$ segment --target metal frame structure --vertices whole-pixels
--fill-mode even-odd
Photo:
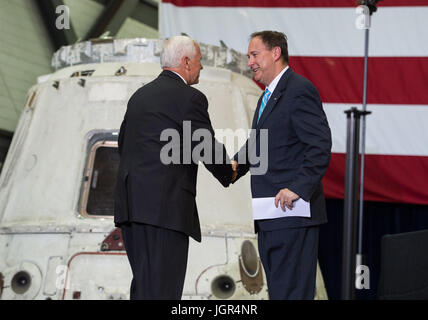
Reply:
[[[87,40],[100,37],[108,31],[110,36],[115,36],[119,31],[126,19],[130,17],[154,29],[158,29],[158,3],[152,0],[93,0],[105,6],[104,10],[96,20],[85,36],[83,40]],[[41,16],[50,38],[55,51],[62,47],[76,43],[78,39],[71,22],[69,29],[60,29],[56,28],[56,21],[57,17],[56,8],[64,4],[64,0],[33,0],[38,8]]]
[[[139,1],[140,0],[111,0],[106,6],[105,8],[85,37],[85,40],[88,40],[92,38],[98,38],[104,34],[104,33],[109,32],[112,36],[116,35],[125,21],[128,16],[133,12],[134,12]]]
[[[70,29],[58,29],[55,24],[57,17],[56,8],[64,4],[63,0],[33,0],[38,8],[43,21],[47,30],[53,46],[55,51],[61,47],[77,42],[77,36],[70,21]]]

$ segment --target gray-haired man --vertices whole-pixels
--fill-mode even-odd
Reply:
[[[210,132],[213,158],[220,147],[223,151],[221,164],[217,159],[205,159],[204,166],[226,187],[236,177],[224,147],[214,139],[214,133],[207,110],[208,102],[204,94],[189,85],[198,83],[200,70],[202,69],[200,48],[196,42],[187,37],[177,36],[166,41],[161,57],[161,64],[163,71],[156,79],[141,88],[130,98],[125,116],[120,129],[119,140],[119,152],[121,156],[115,196],[115,225],[121,228],[125,246],[133,274],[131,286],[131,299],[181,299],[187,263],[189,235],[200,242],[201,232],[195,200],[198,165],[197,160],[190,163],[163,163],[161,153],[168,141],[161,139],[162,131],[174,129],[183,141],[183,124],[190,124],[192,136],[195,130],[202,129]],[[180,154],[179,159],[183,159],[183,142],[179,148]],[[196,143],[190,142],[193,150]]]

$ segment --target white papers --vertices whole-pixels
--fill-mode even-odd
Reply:
[[[300,198],[296,201],[293,202],[293,209],[291,210],[285,207],[286,211],[282,211],[280,204],[277,209],[275,206],[275,197],[268,197],[266,198],[252,198],[253,216],[253,220],[267,219],[271,219],[285,217],[310,217],[310,203],[305,201]]]

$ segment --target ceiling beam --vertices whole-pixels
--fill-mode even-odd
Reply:
[[[71,23],[70,17],[64,15],[70,14],[60,10],[57,12],[60,6],[64,6],[64,2],[61,0],[34,0],[35,3],[39,11],[52,43],[54,48],[54,50],[58,50],[60,47],[72,44],[77,41],[77,37],[75,32]],[[66,20],[68,26],[66,27],[59,22],[64,22],[64,18]],[[61,19],[61,21],[56,20]]]
[[[155,1],[149,0],[140,0],[140,1],[136,10],[132,13],[131,18],[132,18],[144,24],[149,26],[154,29],[158,30],[158,5]]]
[[[157,1],[153,0],[139,0],[138,4],[134,11],[131,13],[130,17],[136,20],[157,30],[158,30],[158,9],[159,5]],[[92,0],[105,6],[108,4],[109,0]]]
[[[126,19],[134,12],[140,0],[110,0],[107,4],[104,10],[100,16],[96,21],[93,26],[87,34],[84,40],[101,37],[100,36],[109,30],[110,36],[115,36],[118,32]]]

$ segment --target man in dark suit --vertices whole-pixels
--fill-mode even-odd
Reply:
[[[198,84],[201,66],[201,53],[198,44],[188,37],[176,36],[165,42],[161,58],[161,64],[163,71],[158,78],[137,90],[129,100],[126,113],[120,129],[119,142],[120,163],[116,186],[114,223],[121,228],[126,250],[133,274],[130,293],[131,299],[181,299],[187,263],[189,236],[200,242],[201,234],[195,199],[198,161],[202,160],[209,171],[226,187],[236,177],[224,146],[215,140],[214,133],[207,110],[208,102],[204,94],[189,85]],[[188,141],[196,130],[205,131],[208,141]],[[165,139],[164,134],[171,131],[179,137],[178,141],[173,139]],[[192,152],[200,142],[210,149],[204,147],[200,153]]]
[[[286,36],[282,33],[271,31],[252,33],[248,50],[249,66],[254,73],[254,78],[266,86],[266,91],[259,99],[252,126],[253,134],[244,146],[235,156],[234,167],[238,167],[238,179],[251,170],[251,189],[253,199],[272,197],[272,206],[281,206],[282,210],[292,209],[293,203],[300,198],[310,203],[310,217],[283,217],[272,219],[255,219],[255,228],[258,233],[258,243],[260,255],[266,274],[270,299],[314,299],[318,246],[319,225],[327,222],[325,202],[321,180],[328,166],[331,152],[331,135],[320,97],[315,87],[308,80],[292,71],[288,65],[288,52]],[[252,164],[250,154],[262,150],[267,147],[267,155],[260,154],[259,158],[267,163]],[[267,145],[263,146],[260,131],[267,128]],[[266,168],[261,174],[256,171],[261,166]]]

